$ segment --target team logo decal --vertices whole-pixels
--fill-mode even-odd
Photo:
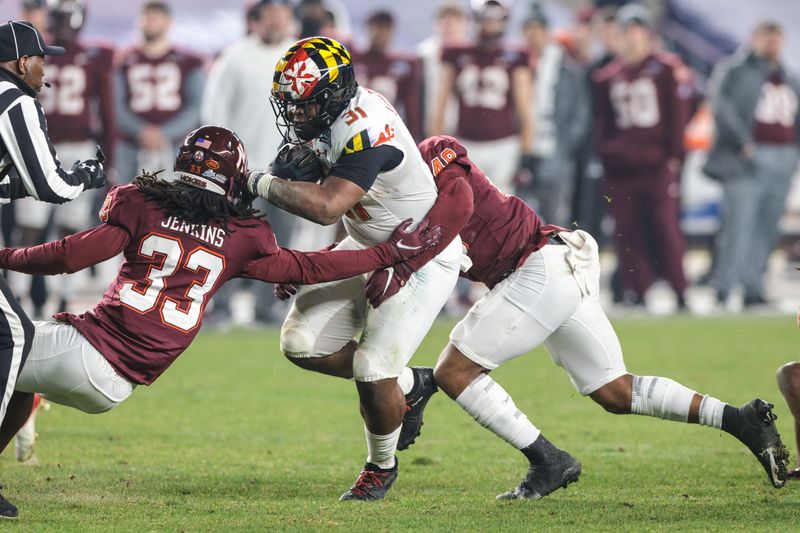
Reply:
[[[297,97],[302,98],[306,92],[316,84],[320,76],[319,68],[316,65],[309,57],[302,61],[298,61],[291,65],[282,73],[285,81],[284,85],[290,85],[290,89]]]
[[[198,162],[202,162],[205,157],[205,156],[203,152],[199,150],[197,150],[193,155],[193,159]]]
[[[210,159],[206,161],[206,166],[211,169],[214,170],[218,170],[219,168],[219,163],[211,159]]]
[[[112,200],[112,195],[108,194],[105,199],[100,211],[99,216],[102,222],[108,222],[109,211],[110,211]]]

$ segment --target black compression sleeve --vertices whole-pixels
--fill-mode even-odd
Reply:
[[[379,172],[391,170],[395,168],[402,162],[403,154],[400,150],[392,146],[384,145],[343,155],[338,159],[329,172],[330,175],[351,181],[367,191],[371,188]]]

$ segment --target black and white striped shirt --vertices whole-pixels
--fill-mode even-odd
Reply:
[[[67,171],[62,168],[53,146],[48,137],[45,117],[40,103],[35,97],[35,92],[20,79],[9,72],[0,68],[0,205],[27,195],[48,203],[63,203],[74,199],[83,192],[88,179],[83,170]]]

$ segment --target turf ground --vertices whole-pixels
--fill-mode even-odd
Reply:
[[[732,438],[715,430],[639,417],[614,417],[575,393],[566,376],[541,349],[498,370],[494,375],[551,440],[575,454],[585,467],[580,482],[539,502],[496,502],[493,496],[516,485],[527,467],[520,455],[476,424],[440,392],[429,403],[422,439],[400,457],[401,476],[386,500],[376,504],[340,503],[337,496],[349,487],[364,460],[365,447],[354,384],[296,369],[277,352],[277,332],[202,334],[186,354],[152,387],[139,389],[127,403],[111,413],[91,416],[57,406],[40,417],[37,467],[17,465],[9,453],[0,460],[5,495],[21,507],[21,520],[0,526],[7,531],[185,531],[286,530],[389,531],[678,530],[797,530],[800,517],[800,482],[772,490],[756,460]],[[775,401],[779,427],[788,446],[792,444],[790,416],[773,382],[776,367],[798,356],[798,333],[791,318],[738,318],[702,320],[686,318],[616,320],[629,368],[638,373],[670,376],[692,387],[738,405],[758,395]],[[437,324],[414,359],[415,364],[432,363],[446,340],[450,323]]]

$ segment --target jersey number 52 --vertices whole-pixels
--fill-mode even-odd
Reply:
[[[169,326],[185,332],[191,331],[199,325],[206,296],[214,287],[225,266],[224,258],[200,246],[186,255],[179,240],[157,234],[150,234],[140,242],[139,255],[156,260],[160,256],[160,263],[150,267],[145,280],[124,283],[119,293],[121,303],[141,314],[145,314],[158,309],[163,323]],[[201,280],[193,281],[179,300],[175,298],[180,295],[169,291],[170,278],[174,278],[179,268],[196,273],[204,270],[205,274]]]

